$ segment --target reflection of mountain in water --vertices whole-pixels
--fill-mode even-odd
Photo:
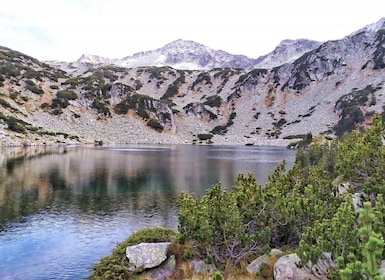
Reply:
[[[54,206],[60,209],[69,209],[82,212],[110,213],[122,209],[133,211],[156,208],[166,216],[171,205],[175,203],[176,196],[182,191],[202,195],[207,187],[220,181],[225,189],[231,186],[238,173],[252,172],[261,184],[282,159],[293,158],[294,152],[283,149],[234,147],[220,148],[205,146],[167,146],[147,147],[99,148],[92,147],[86,148],[78,147],[68,148],[40,147],[24,149],[5,149],[0,155],[0,225],[5,221],[28,215],[45,208]]]
[[[13,149],[2,155],[1,159],[0,176],[0,224],[7,220],[11,220],[21,216],[25,216],[47,207],[56,207],[66,209],[75,209],[82,212],[93,211],[104,213],[121,209],[134,210],[139,209],[143,210],[158,208],[162,212],[167,212],[174,197],[174,192],[167,174],[162,168],[153,170],[152,158],[136,155],[116,155],[92,148],[74,148],[60,149],[41,147],[36,149]]]

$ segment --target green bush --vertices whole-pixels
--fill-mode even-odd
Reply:
[[[25,129],[23,125],[22,125],[20,120],[11,116],[7,120],[8,129],[19,133],[24,133],[25,131]]]
[[[60,98],[56,98],[52,99],[52,101],[51,108],[53,109],[57,108],[61,109],[59,108],[64,108],[68,107],[69,103],[70,102],[66,99]]]
[[[112,250],[112,254],[108,256],[101,259],[101,261],[93,266],[93,274],[89,278],[90,280],[109,279],[131,279],[135,277],[135,273],[128,271],[128,261],[126,255],[126,248],[130,246],[145,242],[153,243],[158,242],[171,242],[175,240],[176,234],[174,230],[167,228],[156,227],[154,228],[148,228],[142,229],[132,235],[124,241],[120,243]]]
[[[1,98],[0,99],[0,104],[1,106],[9,108],[10,106],[10,104],[5,100]]]
[[[208,72],[203,72],[198,75],[196,80],[195,80],[191,86],[191,90],[194,90],[195,86],[204,82],[206,83],[204,84],[208,84],[212,85],[211,78]]]
[[[215,134],[224,135],[226,133],[227,133],[229,127],[234,124],[233,120],[236,116],[236,112],[232,112],[229,117],[229,118],[228,122],[224,125],[217,126],[212,129],[211,133]]]
[[[41,73],[38,72],[31,68],[27,68],[26,71],[25,71],[23,76],[28,79],[35,79],[39,81],[42,81],[42,77]]]
[[[57,92],[57,98],[60,98],[70,100],[75,100],[79,97],[77,95],[74,91],[66,90],[62,90]]]
[[[198,134],[198,139],[202,141],[209,140],[211,140],[213,136],[213,134]]]
[[[197,199],[190,195],[184,193],[180,194],[179,205],[180,210],[178,216],[179,225],[180,241],[194,244],[195,254],[200,258],[213,258],[214,262],[224,264],[228,262],[235,264],[239,264],[241,260],[252,254],[263,251],[268,247],[270,233],[270,229],[261,218],[261,211],[263,203],[261,193],[261,186],[257,185],[255,180],[250,174],[246,177],[240,174],[230,193],[222,189],[220,184],[214,185],[206,191],[205,195],[201,199]]]
[[[36,94],[40,95],[44,94],[44,92],[41,87],[37,86],[32,80],[26,80],[26,89],[27,89]]]
[[[96,100],[94,100],[91,105],[92,108],[96,109],[98,113],[108,117],[109,116],[111,116],[111,113],[109,109],[106,104],[100,101]]]
[[[151,119],[147,122],[147,126],[148,126],[158,131],[159,132],[163,131],[164,128],[158,121]]]
[[[222,102],[222,98],[220,97],[221,96],[216,95],[208,97],[206,101],[202,104],[210,106],[211,107],[220,107]]]

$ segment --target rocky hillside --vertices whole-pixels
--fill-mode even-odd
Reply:
[[[80,63],[67,71],[62,70],[5,47],[0,47],[0,140],[2,144],[22,143],[26,144],[59,143],[72,143],[102,141],[106,143],[187,143],[212,142],[218,144],[270,144],[273,139],[280,145],[307,133],[335,136],[370,123],[371,117],[375,112],[382,113],[385,96],[384,82],[385,78],[385,18],[377,23],[364,28],[340,40],[325,42],[292,62],[268,69],[245,70],[227,67],[208,70],[179,70],[174,68],[153,66],[130,68],[107,65]]]

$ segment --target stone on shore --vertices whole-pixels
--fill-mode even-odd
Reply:
[[[300,259],[297,254],[293,253],[293,254],[286,255],[279,258],[274,266],[274,279],[277,280],[317,280],[318,278],[310,273],[302,269],[296,265],[300,263]]]
[[[246,268],[247,272],[251,274],[255,274],[260,271],[261,265],[264,264],[268,264],[271,259],[277,255],[284,253],[281,250],[277,249],[272,249],[270,253],[269,254],[265,254],[257,258],[249,264]]]
[[[157,267],[163,263],[167,258],[167,252],[170,242],[163,242],[161,243],[142,243],[132,246],[127,247],[126,251],[126,255],[128,259],[129,264],[128,269],[133,272],[140,272],[146,269]]]
[[[192,271],[197,274],[209,274],[214,273],[217,269],[214,264],[206,264],[205,261],[201,260],[194,260],[190,262],[192,270]]]

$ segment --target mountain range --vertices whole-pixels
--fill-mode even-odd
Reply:
[[[370,125],[372,116],[376,113],[384,114],[385,89],[385,17],[377,22],[366,26],[339,40],[316,42],[308,40],[284,40],[270,53],[255,59],[214,50],[192,41],[177,40],[159,49],[140,53],[120,59],[109,59],[84,54],[77,62],[42,62],[27,55],[5,47],[0,47],[0,142],[4,145],[60,144],[97,143],[121,144],[130,143],[199,143],[264,145],[269,144],[283,145],[301,139],[308,133],[330,137],[340,136],[349,131]]]
[[[248,70],[256,68],[272,68],[293,61],[305,53],[319,46],[320,42],[303,39],[295,40],[283,40],[271,53],[262,56],[256,59],[241,55],[234,55],[221,50],[214,50],[208,47],[193,41],[179,39],[170,43],[159,49],[136,53],[136,54],[119,59],[112,59],[90,54],[84,54],[76,61],[80,63],[109,64],[128,68],[132,68],[146,66],[169,66],[175,69],[184,70],[208,70],[216,68],[238,68]]]

